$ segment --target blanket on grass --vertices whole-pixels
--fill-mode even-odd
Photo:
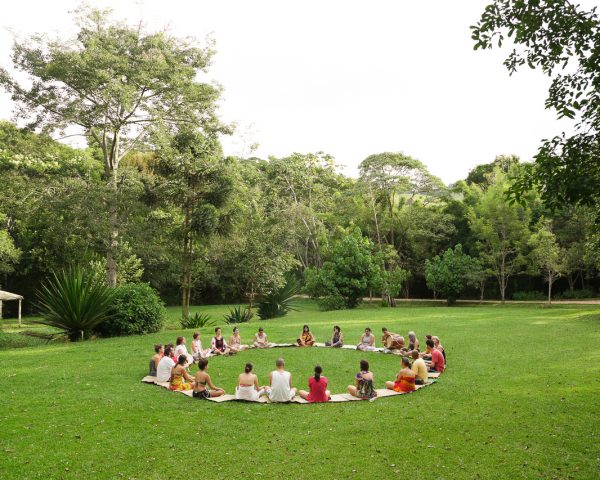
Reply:
[[[254,402],[243,400],[237,400],[233,394],[225,394],[219,397],[205,399],[217,403],[232,401],[255,403],[271,403],[266,396],[261,396],[258,401]],[[346,393],[340,394],[332,394],[331,399],[329,403],[334,403],[354,401],[361,401],[363,400]],[[377,389],[377,399],[382,398],[406,394],[412,392],[397,392],[387,389]],[[158,382],[154,376],[147,376],[142,379],[142,383],[153,384],[169,390],[169,382]],[[309,402],[297,395],[290,403],[303,404],[308,404]],[[434,378],[429,378],[428,382],[424,385],[416,385],[416,391],[437,382]],[[180,393],[193,399],[192,390],[185,391],[173,391],[176,393]]]

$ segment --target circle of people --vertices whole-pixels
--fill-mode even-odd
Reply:
[[[250,348],[269,348],[277,345],[269,342],[263,327],[259,327],[251,345],[243,345],[238,327],[234,327],[229,342],[225,341],[220,327],[216,327],[210,348],[203,349],[199,332],[194,332],[191,347],[192,354],[188,353],[186,338],[179,335],[175,345],[154,345],[155,354],[150,360],[149,375],[156,377],[158,382],[169,382],[170,390],[193,390],[193,397],[200,399],[223,396],[225,389],[215,386],[208,372],[209,356],[232,355]],[[429,372],[444,372],[446,353],[437,336],[426,335],[425,350],[421,352],[419,341],[414,332],[408,332],[408,345],[402,335],[391,332],[386,328],[382,328],[382,348],[376,347],[375,336],[371,329],[366,327],[355,349],[367,352],[372,351],[395,352],[401,354],[401,369],[394,380],[386,382],[386,388],[399,392],[410,392],[427,382]],[[328,402],[332,394],[328,389],[328,380],[319,364],[314,367],[314,375],[308,379],[308,391],[295,389],[292,385],[292,374],[286,370],[283,357],[276,360],[276,369],[269,374],[269,385],[259,386],[258,377],[253,372],[253,363],[246,363],[244,372],[239,375],[234,395],[238,400],[257,401],[265,394],[271,402],[289,402],[297,395],[309,402]],[[369,362],[363,359],[360,363],[360,368],[354,379],[354,384],[347,387],[348,394],[366,400],[373,400],[377,397],[373,373],[369,369]],[[308,325],[304,325],[296,345],[302,347],[315,347],[316,340]],[[334,326],[331,340],[324,343],[326,347],[339,348],[344,347],[344,338],[340,326]],[[193,377],[189,372],[189,365],[198,364],[198,371]]]

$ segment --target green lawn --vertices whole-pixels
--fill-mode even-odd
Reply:
[[[600,466],[600,307],[479,306],[457,307],[405,305],[392,309],[364,306],[354,311],[320,312],[307,300],[300,311],[278,320],[254,321],[241,326],[242,337],[248,341],[260,323],[274,342],[293,342],[304,323],[309,323],[320,341],[327,339],[334,324],[341,325],[348,342],[355,342],[365,325],[377,331],[384,325],[403,334],[414,328],[421,340],[427,332],[440,336],[447,351],[450,369],[437,384],[413,394],[370,402],[312,405],[218,404],[196,400],[139,382],[146,373],[153,343],[175,341],[178,310],[169,309],[169,330],[148,336],[108,339],[76,344],[57,343],[0,352],[0,478],[105,478],[109,479],[258,478],[366,478],[455,479],[492,478],[597,479]],[[379,388],[398,369],[398,357],[327,349],[281,349],[247,352],[236,357],[211,359],[209,370],[215,382],[232,392],[236,377],[248,359],[254,362],[262,384],[277,357],[283,354],[297,386],[304,387],[315,363],[321,362],[334,392],[341,392],[351,382],[361,356],[370,359]],[[228,307],[199,308],[218,318]],[[204,343],[209,342],[209,328],[202,331]]]

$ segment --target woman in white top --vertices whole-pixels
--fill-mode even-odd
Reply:
[[[292,377],[290,372],[284,370],[285,363],[283,359],[279,358],[276,362],[277,370],[270,373],[270,388],[266,391],[271,402],[290,402],[296,394],[296,388],[292,388]]]
[[[195,332],[193,335],[193,339],[191,349],[192,347],[192,356],[194,361],[198,361],[200,358],[204,358],[209,351],[209,350],[204,351],[202,347],[200,336],[200,332]]]
[[[241,337],[237,326],[233,328],[232,336],[231,334],[228,344],[230,351],[234,353],[245,350],[248,346],[241,344]]]
[[[186,367],[190,364],[192,364],[194,360],[192,356],[187,351],[186,342],[186,338],[182,336],[178,336],[176,341],[176,345],[174,355],[174,356],[177,361],[181,355],[185,355],[187,361],[184,366]]]
[[[371,329],[367,327],[364,332],[360,339],[360,342],[357,346],[357,350],[366,351],[371,351],[375,350],[375,337],[372,333]]]
[[[253,344],[255,348],[268,348],[268,342],[266,333],[264,331],[263,327],[259,327],[258,331],[254,336]]]
[[[258,382],[258,377],[252,373],[253,364],[248,362],[245,366],[245,372],[239,375],[235,394],[236,400],[258,401],[260,396],[264,393],[264,389],[259,389]]]

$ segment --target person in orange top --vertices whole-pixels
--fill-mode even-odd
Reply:
[[[386,388],[398,392],[410,392],[415,390],[415,374],[411,368],[409,359],[406,357],[402,357],[401,363],[402,369],[398,374],[394,382],[390,381],[386,382]]]
[[[312,333],[311,333],[308,325],[304,325],[303,328],[300,338],[296,339],[299,346],[313,346],[315,342],[315,339]]]

